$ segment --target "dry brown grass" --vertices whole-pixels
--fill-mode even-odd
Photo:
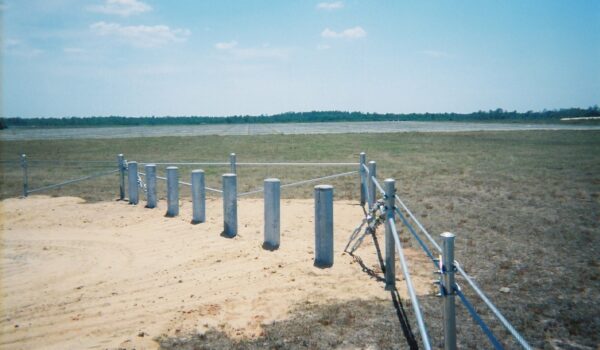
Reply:
[[[2,142],[2,159],[15,159],[19,152],[27,153],[31,159],[74,159],[114,160],[117,153],[124,152],[129,160],[226,161],[228,152],[237,152],[239,161],[356,161],[359,151],[365,151],[370,159],[377,159],[380,177],[394,177],[397,181],[399,194],[433,234],[449,231],[457,234],[456,257],[517,329],[537,348],[553,348],[556,339],[593,348],[600,342],[600,230],[600,132],[507,132],[435,134],[334,135],[222,137],[176,137],[98,140]],[[280,168],[240,168],[240,191],[261,187],[262,178],[273,176],[280,177],[283,183],[344,171],[344,169]],[[117,192],[116,177],[108,177],[94,184],[86,183],[65,187],[52,195],[78,195],[92,201],[115,199]],[[43,185],[90,172],[90,168],[59,168],[48,166],[32,168],[31,186]],[[460,345],[465,348],[487,348],[489,344],[463,308],[458,306]],[[421,299],[434,346],[441,340],[440,300],[432,296]],[[312,327],[313,318],[300,316],[305,322],[271,325],[274,336],[260,340],[264,346],[277,348],[289,332],[302,332],[293,327]],[[1,194],[2,198],[20,195],[20,170],[3,163]],[[459,279],[458,281],[500,339],[511,349],[516,346],[507,333]],[[337,198],[357,198],[356,178],[333,181]],[[207,168],[207,184],[219,188],[222,168]],[[312,197],[312,185],[283,192],[288,197]],[[339,345],[345,327],[337,327],[328,333],[328,341]],[[223,339],[211,333],[205,338],[207,347],[211,347],[210,339]],[[359,305],[348,305],[350,312],[362,312]],[[191,168],[182,168],[183,179],[189,176]],[[250,343],[235,343],[243,348],[256,347]],[[510,293],[499,293],[500,287],[510,287]],[[369,325],[383,320],[367,318]],[[390,327],[400,327],[397,319]],[[284,326],[284,334],[274,330]],[[366,325],[357,322],[358,330]]]

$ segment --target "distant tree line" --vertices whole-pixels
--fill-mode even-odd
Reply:
[[[131,117],[119,116],[97,117],[30,118],[0,118],[0,129],[11,127],[87,127],[110,126],[138,126],[171,125],[231,124],[254,123],[282,123],[339,122],[372,121],[466,121],[543,122],[557,121],[561,118],[600,116],[600,108],[596,105],[586,109],[578,108],[572,108],[553,110],[519,112],[500,109],[463,114],[455,113],[430,113],[388,114],[334,111],[288,112],[274,115],[214,117],[208,116],[191,116]]]

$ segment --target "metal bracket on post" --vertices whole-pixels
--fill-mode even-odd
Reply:
[[[454,350],[457,348],[456,343],[456,327],[455,304],[455,276],[456,268],[454,264],[454,245],[455,235],[449,232],[441,233],[443,253],[440,274],[440,289],[443,300],[444,340],[444,350]]]
[[[26,154],[21,154],[20,158],[21,162],[21,166],[23,171],[23,196],[24,198],[28,196],[28,169],[27,158]]]
[[[231,153],[229,157],[230,165],[230,173],[235,174],[237,174],[236,167],[236,155],[235,153]]]
[[[366,156],[365,152],[361,152],[359,156],[359,167],[360,189],[360,203],[363,207],[364,206],[366,202],[366,198],[365,189],[366,183],[364,182],[366,173],[364,168],[366,161]]]
[[[395,204],[395,179],[387,179],[384,181],[385,199],[385,208],[386,212],[385,229],[385,281],[386,283],[385,290],[395,290],[395,241],[393,236],[391,224],[389,219],[394,218]]]

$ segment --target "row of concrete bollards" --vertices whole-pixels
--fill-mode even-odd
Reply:
[[[320,185],[314,187],[315,209],[315,251],[314,264],[318,267],[329,267],[333,265],[333,185]],[[264,235],[263,248],[269,250],[277,250],[280,245],[280,228],[281,224],[280,209],[281,186],[279,179],[273,178],[264,179]],[[223,204],[223,235],[231,238],[237,235],[238,228],[237,197],[237,175],[233,173],[222,174],[222,192]],[[206,191],[204,171],[199,169],[191,171],[192,223],[203,223],[206,218]],[[139,196],[140,180],[137,162],[132,161],[125,163],[123,156],[118,156],[120,175],[120,195],[123,200],[125,193],[124,184],[125,170],[127,170],[129,203],[135,205],[139,204]],[[178,168],[174,166],[167,166],[166,171],[167,193],[167,216],[174,217],[179,215],[179,179]],[[145,164],[146,208],[155,208],[157,204],[157,195],[156,184],[157,176],[155,164]]]

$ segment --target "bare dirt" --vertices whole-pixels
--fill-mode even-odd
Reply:
[[[119,348],[154,349],[159,347],[157,339],[176,338],[182,335],[220,332],[233,339],[260,339],[269,324],[286,320],[298,305],[322,305],[334,303],[342,310],[344,301],[379,302],[390,299],[381,282],[364,272],[364,267],[376,271],[381,269],[372,240],[365,240],[360,249],[363,266],[343,251],[350,235],[363,216],[362,208],[352,201],[336,201],[334,206],[335,262],[332,268],[320,269],[313,266],[314,250],[314,202],[310,199],[282,200],[281,248],[275,251],[262,250],[263,203],[261,199],[244,199],[239,202],[239,235],[231,240],[222,236],[222,204],[220,199],[209,199],[207,203],[207,223],[191,225],[191,202],[181,203],[181,216],[174,218],[164,217],[166,203],[160,202],[157,209],[147,209],[142,205],[132,206],[123,201],[88,203],[80,198],[35,196],[25,199],[6,199],[1,202],[1,290],[0,349],[92,349]],[[408,247],[406,253],[415,286],[419,295],[431,294],[431,269],[423,253]],[[397,267],[398,288],[402,299],[407,297],[401,270]]]

